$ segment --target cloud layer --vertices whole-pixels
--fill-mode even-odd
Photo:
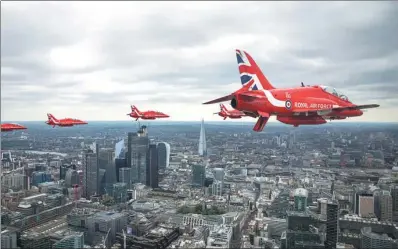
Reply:
[[[368,111],[364,116],[354,120],[385,121],[397,121],[398,99],[398,5],[393,2],[115,2],[4,2],[1,11],[1,120],[43,120],[47,111],[61,117],[67,116],[90,120],[128,120],[129,104],[134,104],[141,109],[156,109],[170,114],[173,120],[197,120],[203,117],[208,120],[220,120],[211,114],[219,109],[215,106],[202,106],[201,102],[229,94],[240,86],[234,48],[242,48],[250,52],[271,82],[278,87],[297,87],[301,83],[331,85],[346,93],[353,102],[361,104],[379,103],[382,108]]]

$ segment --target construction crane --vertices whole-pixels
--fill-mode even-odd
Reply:
[[[112,228],[109,228],[106,236],[104,237],[103,238],[102,245],[103,247],[102,248],[106,249],[106,243],[109,233],[111,229]]]
[[[126,249],[126,235],[124,230],[122,228],[123,236],[123,249]]]

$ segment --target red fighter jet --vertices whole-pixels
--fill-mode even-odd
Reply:
[[[6,132],[10,131],[19,130],[27,129],[27,128],[21,125],[12,123],[3,123],[5,124],[1,124],[1,132]]]
[[[77,125],[84,125],[89,123],[76,119],[68,118],[58,120],[51,114],[47,114],[48,119],[45,123],[53,126],[53,128],[56,126],[65,127],[69,127]]]
[[[259,118],[252,130],[259,132],[262,131],[268,120],[271,115],[275,115],[278,121],[287,124],[292,125],[296,127],[300,125],[315,125],[327,123],[326,120],[345,119],[349,117],[361,116],[363,113],[362,109],[373,108],[379,107],[379,104],[360,105],[356,105],[349,101],[346,95],[332,87],[320,85],[310,86],[301,85],[301,87],[291,88],[277,89],[271,85],[253,59],[247,52],[240,50],[236,50],[236,55],[239,68],[241,82],[244,87],[226,96],[204,103],[202,104],[212,104],[227,101],[231,101],[231,106],[235,109],[244,112],[246,115]]]
[[[160,118],[169,118],[169,115],[167,115],[161,112],[155,111],[150,110],[142,112],[137,109],[134,105],[131,105],[131,113],[127,114],[129,116],[136,119],[136,121],[141,118],[141,119],[146,120],[154,120]]]
[[[218,114],[220,116],[225,120],[228,118],[233,119],[240,119],[245,116],[248,116],[245,113],[237,110],[229,110],[222,104],[220,104],[220,112],[217,112],[213,114]]]

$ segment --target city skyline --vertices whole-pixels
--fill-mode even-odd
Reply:
[[[56,117],[74,117],[85,120],[132,120],[124,114],[129,111],[130,104],[134,104],[141,110],[156,110],[170,114],[170,121],[188,121],[204,119],[210,121],[221,121],[219,116],[211,114],[219,110],[218,105],[202,106],[204,101],[230,93],[240,87],[238,70],[234,50],[240,48],[250,52],[274,87],[299,87],[301,82],[311,85],[320,84],[334,86],[356,104],[378,103],[380,108],[369,110],[362,116],[343,122],[398,122],[398,116],[392,114],[397,112],[397,82],[398,51],[393,33],[398,27],[394,18],[398,6],[391,2],[201,2],[174,3],[100,2],[94,4],[88,2],[32,3],[7,2],[2,5],[2,106],[1,119],[16,121],[46,120],[46,113],[51,113]],[[245,122],[255,122],[249,118],[244,118]],[[353,15],[359,9],[361,14]]]

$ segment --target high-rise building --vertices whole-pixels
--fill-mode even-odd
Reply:
[[[192,168],[192,185],[195,187],[200,187],[204,186],[205,174],[205,167],[202,165],[193,165]]]
[[[113,188],[113,184],[117,182],[116,177],[115,158],[115,154],[114,149],[100,149],[99,152],[99,168],[105,170],[104,187],[108,193],[112,193],[111,192]]]
[[[388,221],[392,222],[392,218],[393,214],[392,209],[392,204],[393,204],[391,195],[389,191],[382,191],[380,198],[380,221]]]
[[[207,152],[206,137],[205,133],[204,120],[202,119],[200,131],[200,136],[199,141],[198,152],[200,156],[207,156]]]
[[[132,183],[131,168],[127,167],[123,167],[119,169],[119,182],[127,184],[126,185],[127,189],[131,189],[132,187]]]
[[[392,200],[393,204],[392,202],[393,220],[394,221],[398,221],[398,185],[396,185],[392,187],[390,191],[391,192]]]
[[[77,171],[73,169],[68,169],[65,176],[65,185],[66,183],[67,187],[71,187],[77,184],[78,186],[79,184],[79,176]]]
[[[79,232],[79,233],[72,235],[67,236],[62,239],[54,244],[53,248],[58,249],[63,249],[61,248],[70,249],[77,249],[84,248],[84,234],[83,232]]]
[[[99,152],[99,148],[98,144],[95,143],[91,148],[86,149],[84,153],[83,164],[83,197],[88,198],[89,198],[94,195],[96,195],[100,193],[100,179],[98,157]]]
[[[48,182],[52,181],[52,178],[50,173],[39,171],[34,171],[32,174],[32,185],[37,186],[41,183]]]
[[[170,156],[170,146],[168,143],[164,142],[161,142],[157,144],[158,150],[158,161],[159,169],[165,169],[169,166]]]
[[[327,208],[326,213],[327,211],[326,224],[326,233],[325,248],[327,249],[331,249],[336,248],[336,246],[338,235],[338,225],[339,217],[338,219],[339,212],[338,203],[336,202],[329,201],[327,204]]]
[[[314,221],[311,216],[307,211],[300,212],[294,211],[287,211],[287,230],[282,233],[281,240],[281,248],[285,249],[308,248],[313,248],[320,249],[325,247],[324,242],[323,244],[322,239],[323,235],[320,234],[318,230],[314,225]]]
[[[361,217],[370,217],[374,215],[374,199],[373,195],[362,195],[360,196],[359,197],[359,204],[358,206],[359,210],[358,215]]]
[[[126,150],[125,141],[123,138],[122,140],[115,144],[115,165],[116,181],[118,182],[120,181],[119,176],[120,168],[127,167],[126,157]],[[128,167],[131,167],[130,164]]]
[[[158,149],[156,144],[150,144],[149,147],[147,156],[147,166],[146,173],[147,173],[146,180],[146,185],[151,187],[154,188],[158,188],[159,181],[158,168]]]
[[[120,169],[126,167],[127,167],[126,158],[115,158],[115,165],[116,177],[116,181],[119,182],[120,182],[120,175],[119,177]],[[129,167],[130,169],[132,168],[130,167]]]
[[[302,188],[299,188],[294,191],[294,210],[297,211],[305,211],[307,207],[308,196],[308,192],[307,190]]]
[[[125,158],[125,142],[123,138],[122,140],[116,143],[115,146],[115,158]]]
[[[146,184],[146,177],[147,159],[147,155],[149,144],[149,139],[147,135],[147,130],[146,126],[141,126],[137,133],[128,132],[127,165],[129,167],[131,167],[132,179],[133,183],[139,183]]]
[[[127,200],[127,187],[126,183],[117,183],[113,184],[113,197],[116,203],[125,203]]]
[[[383,235],[377,234],[372,232],[372,228],[370,227],[363,227],[361,230],[361,248],[384,249],[389,249],[393,248],[393,239],[391,238],[386,234],[381,234]]]
[[[116,239],[116,234],[121,232],[126,227],[127,223],[127,219],[126,214],[121,213],[107,212],[98,212],[93,215],[87,218],[87,243],[94,244],[101,243],[104,237],[107,236],[107,240],[105,242],[105,246],[108,247],[114,243]]]

